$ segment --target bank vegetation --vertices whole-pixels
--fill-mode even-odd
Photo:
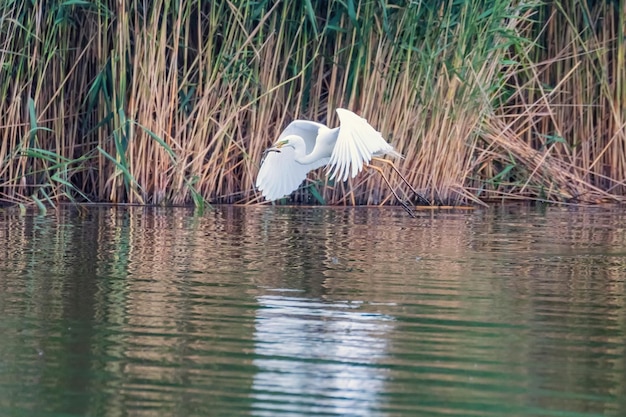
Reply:
[[[262,200],[253,185],[263,152],[287,123],[297,117],[337,124],[335,107],[346,107],[364,116],[406,157],[396,163],[411,184],[434,203],[457,204],[519,199],[576,203],[621,202],[626,193],[626,1],[552,0],[542,2],[519,0],[471,1],[400,0],[250,1],[153,0],[54,0],[43,2],[5,0],[0,5],[0,201],[6,203],[54,205],[64,201],[151,204],[258,203]],[[320,169],[291,198],[296,202],[334,204],[395,204],[390,192],[378,175],[363,175],[344,183],[329,183]],[[402,191],[407,192],[389,167],[381,166]]]

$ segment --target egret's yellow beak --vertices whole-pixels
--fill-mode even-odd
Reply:
[[[268,148],[264,151],[264,155],[265,155],[270,152],[275,152],[279,153],[281,152],[280,148],[281,148],[288,143],[288,140],[282,140],[278,142],[273,146],[269,148]]]

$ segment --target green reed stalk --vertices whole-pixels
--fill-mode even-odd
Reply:
[[[335,107],[347,107],[366,117],[406,157],[397,163],[411,183],[435,202],[456,203],[502,198],[524,198],[564,201],[619,200],[626,190],[625,107],[626,96],[624,15],[614,3],[556,0],[542,4],[524,0],[468,1],[413,1],[331,0],[324,2],[231,1],[161,0],[146,3],[135,0],[87,2],[21,2],[9,0],[0,3],[0,122],[0,202],[30,203],[85,200],[150,204],[193,204],[201,208],[208,202],[245,203],[260,201],[253,185],[263,151],[292,119],[300,117],[336,124]],[[364,175],[344,183],[329,183],[321,169],[294,196],[295,201],[326,204],[370,204],[395,203],[379,175]],[[386,165],[382,170],[400,184]]]

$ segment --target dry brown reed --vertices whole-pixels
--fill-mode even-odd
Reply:
[[[408,1],[404,4],[364,1],[305,2],[306,7],[283,1],[170,1],[107,0],[97,3],[4,1],[0,7],[0,95],[0,201],[44,206],[67,200],[149,204],[259,203],[254,181],[263,151],[289,121],[299,117],[336,124],[335,107],[347,107],[364,116],[406,157],[396,163],[412,184],[435,203],[457,203],[519,198],[566,202],[622,201],[626,188],[626,55],[624,3],[558,0],[541,4],[526,1],[464,2]],[[322,170],[312,175],[292,198],[298,202],[337,204],[395,203],[378,175],[363,175],[344,183],[328,183]],[[388,167],[381,166],[406,196],[411,196]]]

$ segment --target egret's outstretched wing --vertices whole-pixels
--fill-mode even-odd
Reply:
[[[276,142],[279,142],[287,136],[292,135],[300,136],[304,140],[306,147],[306,153],[311,153],[315,145],[319,129],[322,127],[326,127],[323,124],[311,121],[303,120],[293,120],[282,132]]]
[[[364,163],[370,162],[373,155],[393,152],[393,147],[388,143],[384,139],[379,132],[374,129],[367,121],[349,110],[339,108],[336,109],[340,122],[340,127],[336,143],[330,158],[327,170],[331,173],[330,177],[331,179],[335,177],[339,180],[344,181],[348,179],[348,176],[355,177],[362,169]]]
[[[261,192],[266,199],[271,201],[281,198],[290,194],[297,189],[300,184],[304,181],[309,171],[323,165],[327,160],[322,162],[320,165],[314,164],[304,165],[295,161],[295,150],[291,147],[282,147],[279,152],[275,151],[269,151],[266,155],[263,161],[256,180],[256,186]]]

